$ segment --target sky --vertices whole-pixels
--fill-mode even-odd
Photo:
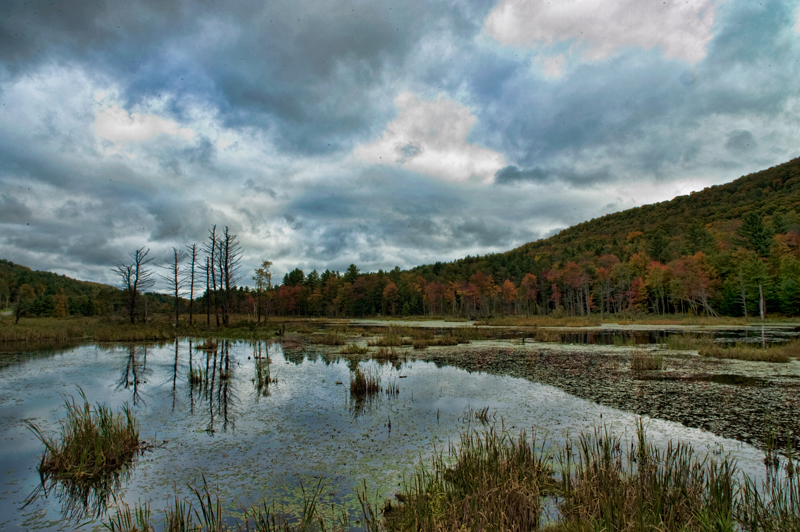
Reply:
[[[800,156],[800,9],[795,1],[713,0],[549,0],[243,1],[95,0],[69,1],[5,0],[0,15],[0,258],[80,279],[119,284],[111,269],[139,247],[148,247],[155,264],[164,264],[173,247],[205,242],[210,226],[229,227],[243,245],[243,284],[251,284],[252,270],[268,259],[277,280],[293,268],[343,271],[353,262],[363,271],[389,270],[508,250],[594,217],[690,193]]]

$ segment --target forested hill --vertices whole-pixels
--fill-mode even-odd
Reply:
[[[618,243],[625,240],[631,231],[639,231],[648,236],[658,231],[662,231],[673,240],[673,252],[698,246],[684,240],[691,235],[689,228],[695,223],[724,232],[731,227],[726,222],[741,219],[744,214],[753,212],[772,222],[781,233],[788,223],[797,224],[797,210],[800,205],[800,157],[784,164],[739,178],[730,183],[712,187],[667,201],[639,207],[601,217],[567,228],[551,238],[527,244],[509,253],[535,254],[544,248],[560,257],[565,248],[605,249],[610,251],[614,241]]]
[[[715,186],[667,201],[634,208],[587,221],[568,228],[551,237],[528,243],[508,252],[461,259],[447,264],[437,263],[412,269],[414,273],[439,275],[447,270],[469,275],[479,270],[496,278],[517,278],[538,264],[538,269],[564,261],[590,259],[594,256],[616,255],[622,262],[638,251],[645,251],[653,259],[664,262],[698,251],[712,252],[718,247],[727,248],[739,241],[735,233],[740,226],[743,215],[749,212],[759,215],[775,234],[800,233],[800,157],[786,163],[739,178],[730,183]]]
[[[47,271],[34,271],[29,268],[0,258],[0,306],[9,306],[16,298],[20,290],[24,291],[27,298],[31,301],[29,313],[33,315],[88,315],[101,314],[110,310],[113,301],[117,299],[118,289],[104,284],[77,280]]]
[[[633,308],[651,312],[665,312],[687,310],[737,315],[757,309],[758,285],[764,291],[768,310],[792,314],[800,313],[800,163],[798,159],[716,186],[666,201],[611,214],[570,227],[549,238],[529,243],[508,252],[461,259],[453,262],[421,266],[410,270],[428,281],[468,280],[478,273],[490,277],[500,291],[505,279],[511,280],[509,301],[515,297],[512,288],[522,291],[526,274],[535,276],[527,282],[532,305],[540,312],[563,308],[569,313],[582,313],[581,309],[618,311]]]

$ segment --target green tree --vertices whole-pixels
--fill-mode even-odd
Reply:
[[[739,243],[752,250],[761,258],[766,258],[769,254],[773,235],[764,223],[763,217],[754,212],[747,212],[742,219],[742,225],[736,231],[737,236],[740,237]]]
[[[714,239],[705,226],[695,219],[688,227],[684,236],[685,246],[685,253],[693,255],[699,251],[708,252],[714,242]]]
[[[292,287],[297,286],[303,284],[305,277],[304,272],[298,268],[297,268],[286,274],[283,279],[283,285]]]
[[[354,264],[351,264],[346,271],[343,277],[344,281],[351,284],[355,282],[360,272],[358,267]]]

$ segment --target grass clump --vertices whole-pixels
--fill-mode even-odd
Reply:
[[[462,434],[459,448],[451,448],[446,456],[441,453],[434,455],[431,469],[420,466],[413,478],[396,497],[402,504],[384,511],[386,530],[395,531],[411,530],[426,531],[455,530],[538,530],[542,506],[541,499],[554,485],[553,474],[548,453],[536,450],[536,439],[528,440],[524,431],[514,439],[491,428],[483,433],[473,432]]]
[[[380,378],[376,371],[370,369],[362,370],[360,366],[351,373],[350,382],[350,391],[352,396],[359,397],[364,397],[381,392]]]
[[[343,348],[338,352],[341,354],[351,354],[355,355],[364,354],[368,353],[369,351],[368,347],[357,345],[359,344],[349,344]]]
[[[136,454],[144,449],[144,443],[139,441],[139,427],[127,405],[123,406],[121,413],[113,413],[108,407],[98,404],[92,408],[81,389],[82,404],[77,403],[73,397],[65,401],[67,416],[60,422],[61,428],[58,440],[44,435],[33,422],[25,421],[35,435],[45,446],[45,451],[42,456],[38,467],[43,483],[49,479],[89,484],[104,480],[130,465]]]
[[[320,335],[314,334],[312,342],[321,345],[334,346],[338,346],[345,345],[346,341],[338,331],[333,331]]]
[[[698,353],[702,356],[724,359],[731,359],[780,363],[788,363],[790,359],[800,357],[800,340],[794,340],[784,344],[773,345],[766,347],[757,347],[750,345],[737,344],[732,346],[725,347],[715,344],[699,348]]]
[[[632,355],[630,367],[632,371],[647,371],[662,370],[663,366],[663,355],[654,353],[649,353],[645,351],[635,351]]]
[[[637,442],[632,442],[628,453],[619,438],[597,429],[593,435],[581,435],[575,448],[570,441],[559,453],[558,457],[562,470],[575,472],[563,476],[560,488],[563,498],[559,506],[562,516],[561,523],[552,530],[660,530],[669,531],[698,530],[735,531],[735,502],[737,466],[727,458],[720,461],[696,457],[691,447],[682,443],[674,444],[670,442],[665,450],[660,450],[647,441],[644,426],[639,422],[637,429]]]

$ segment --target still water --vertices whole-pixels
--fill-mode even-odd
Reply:
[[[216,352],[199,351],[187,339],[157,346],[129,345],[106,346],[88,345],[59,351],[0,354],[0,470],[3,480],[0,490],[0,530],[99,530],[105,516],[68,520],[63,515],[75,506],[52,492],[23,505],[40,484],[36,466],[44,448],[22,421],[31,420],[47,434],[56,432],[64,412],[64,397],[76,396],[82,388],[91,403],[104,403],[117,410],[127,403],[140,423],[140,437],[156,447],[141,457],[116,494],[118,500],[149,502],[155,517],[172,502],[173,495],[189,496],[187,484],[200,485],[204,476],[233,514],[266,498],[291,515],[302,503],[302,490],[323,481],[322,507],[346,508],[356,520],[359,515],[355,489],[365,483],[371,498],[391,497],[420,460],[458,440],[460,432],[480,426],[468,412],[489,406],[490,416],[514,435],[522,428],[555,445],[567,438],[603,425],[627,439],[634,436],[634,415],[576,398],[555,388],[516,378],[477,373],[415,361],[381,365],[373,361],[361,363],[379,374],[383,387],[397,387],[398,395],[380,394],[368,402],[355,402],[349,396],[350,367],[346,361],[311,353],[289,355],[276,343],[221,342]],[[753,447],[671,422],[647,419],[649,436],[662,444],[671,439],[690,442],[699,452],[730,453],[748,475],[761,475],[763,454]],[[193,385],[189,377],[191,370],[206,375],[202,383]],[[270,383],[258,378],[269,371]]]

